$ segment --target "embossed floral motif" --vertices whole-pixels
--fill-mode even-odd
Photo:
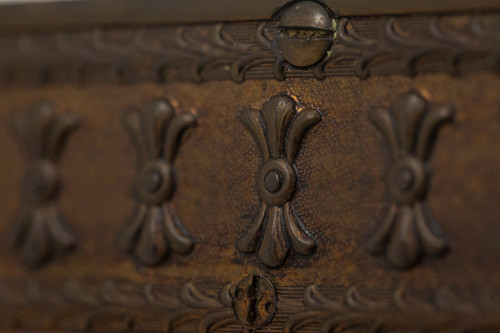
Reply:
[[[173,163],[181,135],[185,129],[195,123],[196,119],[194,114],[187,112],[175,112],[169,101],[158,99],[151,102],[142,113],[136,110],[132,110],[127,113],[125,119],[125,124],[134,142],[137,146],[141,161],[140,170],[136,179],[136,190],[139,203],[136,212],[121,236],[120,242],[121,248],[125,251],[133,254],[142,264],[151,265],[159,263],[171,250],[182,253],[189,252],[193,244],[187,232],[173,211],[170,203],[175,191],[175,175]]]
[[[73,247],[76,242],[75,235],[57,208],[57,200],[60,188],[60,178],[57,164],[66,136],[79,124],[79,118],[73,113],[57,114],[53,105],[45,101],[34,106],[26,116],[19,118],[15,124],[15,132],[27,157],[27,167],[23,182],[21,194],[21,206],[12,227],[10,239],[13,246],[21,250],[25,263],[30,266],[37,266],[47,261],[56,254],[65,252]]]
[[[258,248],[258,256],[265,265],[272,267],[276,267],[282,264],[291,246],[296,252],[302,255],[310,255],[314,250],[317,244],[308,232],[299,218],[293,211],[290,202],[294,194],[297,175],[293,165],[300,142],[307,128],[321,120],[321,113],[314,109],[307,109],[297,112],[297,105],[293,99],[284,95],[279,95],[273,97],[264,104],[261,111],[251,110],[243,113],[241,117],[242,122],[255,139],[261,151],[264,161],[257,178],[258,191],[261,202],[260,210],[241,239],[237,243],[237,248],[243,252],[255,252]]]
[[[443,123],[452,119],[453,109],[449,107],[431,106],[418,94],[414,92],[409,92],[400,96],[393,104],[390,109],[382,108],[371,110],[370,119],[383,135],[389,146],[394,161],[388,175],[387,182],[391,203],[387,216],[379,225],[367,243],[368,250],[376,254],[385,253],[388,260],[394,267],[403,268],[410,266],[418,260],[422,253],[431,254],[439,254],[446,250],[448,245],[439,227],[432,217],[427,207],[426,200],[430,178],[430,171],[426,164],[432,145],[432,140],[438,129]]]

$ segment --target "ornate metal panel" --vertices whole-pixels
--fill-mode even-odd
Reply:
[[[500,197],[500,113],[499,76],[500,6],[496,0],[460,1],[276,0],[234,1],[95,0],[0,5],[0,232],[0,332],[9,332],[379,332],[500,332],[500,230],[498,201]]]

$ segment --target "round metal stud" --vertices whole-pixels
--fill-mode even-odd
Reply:
[[[162,177],[161,176],[157,171],[152,170],[148,173],[145,173],[141,175],[144,177],[141,181],[143,185],[149,192],[153,193],[159,189],[161,185],[162,181]]]
[[[283,181],[283,176],[279,170],[270,170],[265,176],[264,180],[264,184],[267,190],[272,193],[276,193],[277,192],[281,189]]]
[[[53,162],[46,160],[41,160],[32,166],[26,173],[26,177],[23,184],[23,192],[27,199],[34,202],[40,203],[53,197],[57,191],[59,179],[57,169]]]
[[[411,188],[412,185],[414,181],[414,176],[411,170],[404,170],[404,169],[399,171],[399,172],[396,176],[395,182],[400,191],[405,191]]]
[[[161,203],[172,195],[174,186],[173,171],[171,167],[166,163],[160,160],[156,161],[151,161],[144,166],[137,177],[137,186],[139,195],[144,202],[155,204]]]
[[[269,206],[278,206],[282,205],[291,199],[295,189],[296,178],[296,174],[290,163],[283,159],[270,159],[262,167],[259,173],[258,180],[258,190],[261,200]]]
[[[394,200],[400,203],[410,203],[424,195],[427,178],[425,168],[421,161],[413,157],[406,157],[397,161],[390,170],[388,180],[389,186],[389,190]]]
[[[288,8],[281,17],[279,21],[279,33],[277,39],[278,48],[282,58],[292,65],[299,67],[307,67],[315,64],[324,58],[332,43],[334,31],[334,25],[332,20],[324,7],[317,3],[312,1],[302,1]]]

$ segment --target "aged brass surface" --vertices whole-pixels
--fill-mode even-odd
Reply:
[[[411,327],[417,319],[410,314],[415,313],[437,323],[446,318],[455,318],[444,327],[480,327],[483,321],[495,326],[500,254],[498,247],[499,225],[497,215],[499,148],[498,93],[492,88],[499,84],[497,74],[477,73],[464,79],[438,74],[415,77],[332,78],[319,82],[314,79],[289,79],[283,82],[250,80],[238,85],[230,81],[157,85],[21,88],[1,91],[2,122],[41,99],[54,101],[58,110],[70,110],[85,119],[69,141],[59,164],[63,183],[59,204],[78,236],[79,246],[70,254],[34,271],[26,270],[13,251],[3,247],[0,257],[2,280],[8,291],[2,293],[2,327],[68,327],[100,329],[130,327],[118,316],[140,307],[133,322],[135,331],[159,331],[166,314],[177,331],[191,331],[210,320],[223,317],[229,331],[240,331],[241,327],[223,293],[231,299],[239,281],[253,273],[265,275],[275,286],[278,299],[275,317],[264,327],[281,331],[310,309],[302,296],[308,285],[315,284],[332,299],[345,294],[351,286],[356,286],[364,297],[379,304],[373,314],[369,308],[325,307],[297,331],[313,331],[337,313],[367,316],[366,324],[391,316]],[[412,269],[398,270],[365,251],[366,239],[377,229],[390,204],[386,179],[393,162],[390,150],[370,119],[372,108],[387,107],[411,89],[432,99],[432,105],[454,105],[455,121],[442,127],[433,148],[432,175],[427,200],[434,217],[450,242],[450,249],[444,257],[424,258]],[[195,241],[193,250],[188,255],[172,255],[155,268],[135,264],[119,250],[116,239],[134,208],[134,199],[129,195],[136,172],[136,150],[122,126],[123,110],[133,105],[144,105],[161,95],[197,111],[199,125],[186,133],[175,161],[178,187],[172,201],[176,212]],[[321,110],[323,117],[303,138],[295,162],[298,172],[297,189],[291,204],[317,242],[316,252],[305,257],[291,251],[281,267],[271,269],[260,263],[257,256],[241,254],[235,245],[259,210],[260,202],[256,189],[257,168],[263,161],[258,146],[238,118],[250,106],[258,110],[269,98],[284,93],[298,96],[301,104]],[[4,229],[15,214],[23,160],[12,137],[2,128],[0,133],[1,175],[0,216]],[[189,282],[214,301],[185,301],[179,290]],[[174,320],[182,308],[191,313],[185,320]],[[400,300],[390,301],[402,292],[404,308],[399,309]],[[65,317],[70,308],[76,317]],[[103,316],[88,317],[89,311]],[[442,286],[450,289],[443,296]],[[117,316],[105,317],[110,311]]]
[[[500,29],[497,2],[399,1],[334,1],[198,2],[191,12],[184,2],[107,2],[36,5],[23,23],[19,21],[25,5],[0,9],[0,56],[0,332],[185,332],[357,332],[500,332],[500,78],[498,74]],[[43,23],[43,14],[54,19],[38,31],[23,30]],[[12,135],[12,124],[18,124],[18,135]],[[93,18],[88,15],[98,7],[102,10]]]
[[[261,327],[271,320],[276,310],[276,296],[274,287],[269,279],[263,276],[255,275],[249,275],[239,282],[234,293],[234,305],[235,313],[239,320],[245,324],[249,329],[256,329]]]

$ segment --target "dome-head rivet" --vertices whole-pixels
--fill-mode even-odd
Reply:
[[[396,178],[396,183],[399,189],[403,191],[411,188],[414,182],[414,178],[413,174],[411,170],[405,169],[399,172]]]
[[[274,193],[278,192],[281,188],[283,184],[283,176],[279,170],[271,170],[265,175],[264,182],[266,188],[269,192]]]
[[[313,1],[303,1],[295,4],[289,8],[287,8],[280,18],[278,27],[279,31],[277,39],[277,43],[280,54],[282,58],[292,65],[298,67],[305,67],[313,65],[317,63],[324,58],[330,48],[333,38],[335,23],[323,6]]]

